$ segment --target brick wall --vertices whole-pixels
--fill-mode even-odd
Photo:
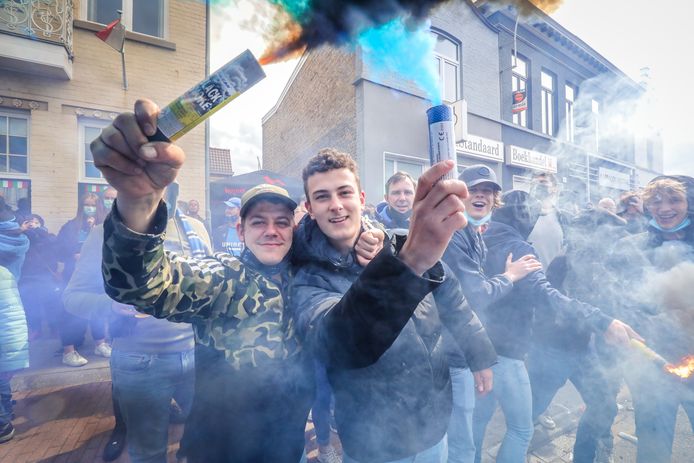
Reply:
[[[139,98],[148,97],[163,106],[203,78],[205,63],[205,3],[180,0],[168,0],[168,41],[175,43],[176,51],[132,40],[126,40],[126,65],[129,87],[127,91],[122,89],[120,55],[97,38],[93,31],[77,28],[73,31],[74,60],[72,80],[62,81],[0,69],[0,95],[47,103],[47,109],[31,111],[29,147],[29,174],[15,177],[31,180],[33,210],[46,218],[48,227],[53,231],[74,215],[76,209],[80,164],[77,108],[84,108],[86,115],[93,116],[95,111],[105,120],[110,121],[109,115],[132,109],[134,102]],[[182,198],[204,198],[204,127],[198,127],[180,140],[180,144],[187,153],[187,161],[180,178]],[[78,0],[75,4],[74,19],[83,19]],[[2,178],[13,177],[0,172]]]
[[[288,175],[300,177],[302,169],[307,160],[323,147],[333,147],[354,155],[356,151],[356,108],[354,82],[354,55],[343,50],[327,47],[323,47],[309,54],[276,110],[263,124],[263,166],[267,169]]]

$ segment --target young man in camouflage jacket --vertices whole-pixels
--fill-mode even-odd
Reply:
[[[247,247],[238,260],[226,253],[204,258],[190,258],[163,251],[166,208],[162,200],[162,189],[174,180],[183,162],[184,154],[178,146],[168,143],[148,143],[145,134],[151,134],[158,109],[150,101],[138,101],[135,114],[122,114],[91,144],[96,164],[119,193],[113,212],[104,224],[104,250],[103,269],[106,293],[119,302],[135,306],[139,311],[172,321],[192,323],[196,336],[196,387],[193,405],[181,444],[181,452],[190,463],[227,462],[299,462],[304,446],[304,427],[313,396],[313,365],[297,341],[291,319],[285,312],[285,293],[291,270],[288,257],[292,243],[294,202],[284,189],[270,185],[260,185],[248,191],[242,198],[239,235]],[[371,237],[359,247],[366,262],[375,255],[377,247]]]

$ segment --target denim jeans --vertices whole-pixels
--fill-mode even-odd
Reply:
[[[448,440],[448,463],[471,463],[475,456],[475,448],[472,424],[475,401],[474,379],[471,371],[467,368],[450,367],[450,373],[452,382],[453,406],[450,422],[447,432]]]
[[[387,462],[384,463],[445,463],[447,459],[447,439],[445,435],[441,441],[428,449],[411,456],[405,458]],[[345,453],[343,456],[343,463],[359,463],[358,461],[351,458]]]
[[[527,371],[523,361],[499,356],[497,365],[492,366],[494,377],[494,388],[487,396],[477,399],[473,416],[473,433],[476,450],[475,463],[481,463],[482,447],[486,427],[494,413],[498,402],[504,414],[506,425],[506,433],[504,437],[496,459],[497,463],[525,463],[526,455],[533,433],[532,410],[532,395]]]
[[[319,446],[326,446],[330,444],[330,426],[331,408],[332,390],[328,380],[327,373],[325,365],[314,359],[315,381],[316,387],[315,398],[312,407],[312,417],[315,429],[316,439]]]
[[[5,372],[0,372],[0,429],[11,422],[11,416],[13,412],[11,386],[10,382],[13,375]]]
[[[577,429],[574,447],[574,463],[592,463],[595,457],[598,441],[602,441],[607,448],[612,449],[612,439],[611,427],[617,414],[616,401],[619,385],[612,385],[603,374],[603,366],[593,351],[575,352],[567,352],[543,345],[538,345],[531,348],[528,360],[528,370],[532,391],[533,421],[546,410],[557,392],[568,380],[572,382],[584,401],[586,408],[582,415]]]
[[[114,395],[122,413],[127,429],[128,452],[133,463],[167,463],[168,430],[171,398],[175,398],[186,415],[190,410],[194,388],[194,355],[193,350],[178,353],[162,354],[148,354],[132,352],[124,352],[114,349],[111,358],[111,370]]]
[[[641,361],[625,363],[624,378],[631,393],[634,407],[636,430],[636,434],[638,438],[637,463],[670,463],[677,416],[680,404],[687,414],[691,425],[694,430],[694,392],[686,385],[680,384],[673,379],[666,376],[654,365],[645,363]]]

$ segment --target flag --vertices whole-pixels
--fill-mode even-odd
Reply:
[[[110,23],[102,30],[96,33],[97,37],[116,50],[122,53],[126,33],[126,29],[119,18]]]

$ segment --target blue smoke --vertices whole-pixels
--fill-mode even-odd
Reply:
[[[441,104],[441,92],[439,86],[439,79],[433,55],[435,44],[435,38],[430,32],[430,23],[426,21],[412,26],[405,24],[403,18],[398,18],[377,27],[370,28],[363,31],[358,35],[357,44],[362,47],[364,64],[371,70],[373,78],[384,80],[390,74],[394,74],[399,77],[413,82],[424,92],[433,105]]]

